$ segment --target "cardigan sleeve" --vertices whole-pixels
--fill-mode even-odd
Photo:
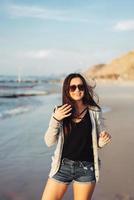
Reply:
[[[101,132],[106,131],[106,128],[104,122],[104,118],[102,112],[103,111],[97,111],[95,115],[96,130],[97,134],[97,139],[98,147],[101,148],[105,146],[105,143],[101,142],[100,144],[99,140],[99,136]]]
[[[52,114],[49,124],[48,128],[45,134],[44,138],[46,145],[50,147],[50,146],[54,145],[57,141],[58,139],[58,135],[60,131],[61,125],[62,127],[62,122],[60,122],[53,118],[53,114]]]
[[[96,126],[97,132],[97,136],[99,136],[99,135],[102,131],[106,131],[106,128],[104,122],[104,118],[102,112],[103,111],[97,111],[95,112],[96,114],[96,118],[95,116],[96,120]]]

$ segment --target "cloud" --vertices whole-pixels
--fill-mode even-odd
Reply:
[[[117,23],[114,27],[114,30],[121,31],[134,31],[134,20],[123,20],[125,21],[121,21]]]
[[[23,56],[28,58],[37,59],[44,59],[48,58],[51,54],[51,50],[38,50],[34,51],[29,51],[24,53]]]
[[[31,6],[10,5],[8,8],[8,12],[10,16],[14,17],[18,17],[33,18],[45,20],[65,21],[84,22],[88,22],[88,20],[84,18],[80,18],[76,12],[67,10],[61,10],[51,9],[43,7]]]

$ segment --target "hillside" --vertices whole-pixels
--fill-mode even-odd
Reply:
[[[119,58],[114,59],[111,63],[107,64],[99,64],[89,68],[86,72],[85,72],[87,76],[98,79],[106,79],[123,80],[134,80],[134,51],[132,51],[127,54],[122,56]]]

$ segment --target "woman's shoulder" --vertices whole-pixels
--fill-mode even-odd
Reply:
[[[92,115],[97,122],[99,120],[102,119],[102,109],[97,107],[89,107],[89,112],[93,113],[92,114]]]
[[[96,106],[90,106],[89,104],[88,108],[90,112],[90,110],[93,112],[101,112],[101,108],[100,108]]]

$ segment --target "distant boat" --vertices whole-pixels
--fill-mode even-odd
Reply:
[[[19,84],[22,80],[21,81],[21,76],[20,69],[22,68],[18,67],[18,71],[17,82],[19,82]]]
[[[20,84],[21,80],[21,76],[22,75],[18,74],[17,82],[19,82]]]

